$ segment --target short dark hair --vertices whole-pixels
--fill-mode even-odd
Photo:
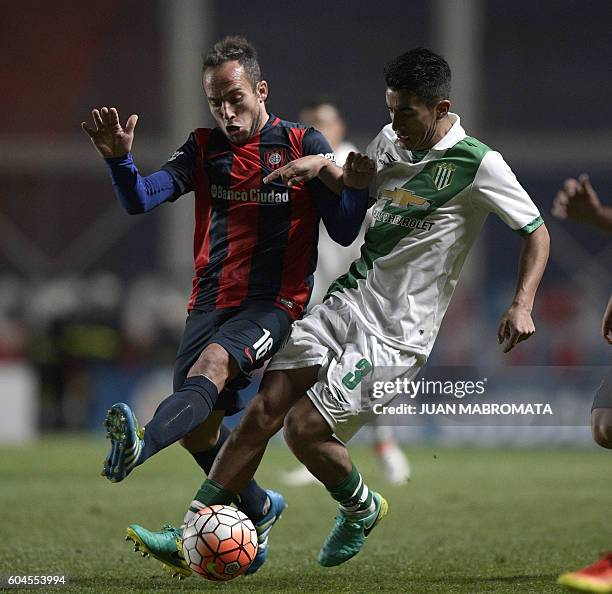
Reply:
[[[241,36],[228,36],[214,44],[213,48],[205,55],[203,62],[203,71],[211,67],[216,67],[228,61],[236,61],[243,67],[248,78],[254,88],[261,79],[261,70],[258,62],[257,51],[253,45],[245,38]]]
[[[340,114],[342,110],[340,105],[338,101],[333,97],[325,95],[321,95],[319,96],[313,97],[304,102],[299,110],[313,110],[318,108],[322,106],[328,105],[333,108]]]
[[[432,104],[439,100],[449,98],[451,89],[451,71],[449,65],[443,57],[425,48],[415,48],[400,55],[389,62],[384,69],[385,80],[388,88],[397,91],[408,91],[413,93],[425,103]]]

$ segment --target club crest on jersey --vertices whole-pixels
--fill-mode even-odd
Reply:
[[[443,162],[438,164],[433,168],[432,175],[433,182],[435,187],[439,191],[447,187],[451,184],[454,173],[456,169],[455,164]]]
[[[417,195],[413,192],[405,188],[396,188],[394,190],[384,189],[382,193],[383,198],[389,199],[395,205],[408,207],[409,206],[413,207],[419,210],[426,210],[430,205],[429,201]]]
[[[280,167],[286,163],[286,153],[285,149],[275,149],[275,150],[264,152],[264,162],[267,167],[272,170],[276,169]]]

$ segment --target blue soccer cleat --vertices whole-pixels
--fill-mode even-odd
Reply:
[[[104,424],[107,430],[106,436],[111,442],[110,452],[104,463],[102,475],[112,482],[120,482],[133,470],[138,460],[144,444],[143,437],[145,429],[139,429],[136,418],[128,405],[124,403],[118,403],[109,408]]]
[[[281,518],[282,514],[286,507],[286,503],[282,494],[268,489],[266,492],[270,500],[270,508],[268,512],[255,526],[258,536],[258,549],[254,560],[246,573],[248,575],[257,572],[267,559],[268,553],[268,542],[269,534],[274,524]]]

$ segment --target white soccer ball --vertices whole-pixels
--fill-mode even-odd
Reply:
[[[185,561],[194,572],[209,580],[218,581],[227,581],[245,573],[255,558],[258,545],[257,534],[252,522],[244,513],[230,506],[214,505],[200,510],[184,528],[182,536],[182,550]]]

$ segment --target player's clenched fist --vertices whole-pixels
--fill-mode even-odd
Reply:
[[[134,137],[134,131],[138,118],[136,114],[131,115],[127,120],[125,128],[121,126],[116,108],[102,107],[100,110],[96,109],[92,109],[92,113],[94,124],[94,128],[90,127],[87,123],[82,122],[80,127],[88,134],[99,153],[105,158],[120,157],[125,155],[130,152]]]
[[[371,180],[376,173],[376,169],[374,161],[365,155],[358,153],[350,152],[343,167],[343,182],[345,186],[357,189],[364,189],[368,187]]]
[[[535,332],[535,326],[531,314],[531,310],[525,307],[513,304],[502,316],[498,329],[498,342],[501,344],[507,341],[504,347],[504,353],[509,353],[519,342],[529,339]]]

